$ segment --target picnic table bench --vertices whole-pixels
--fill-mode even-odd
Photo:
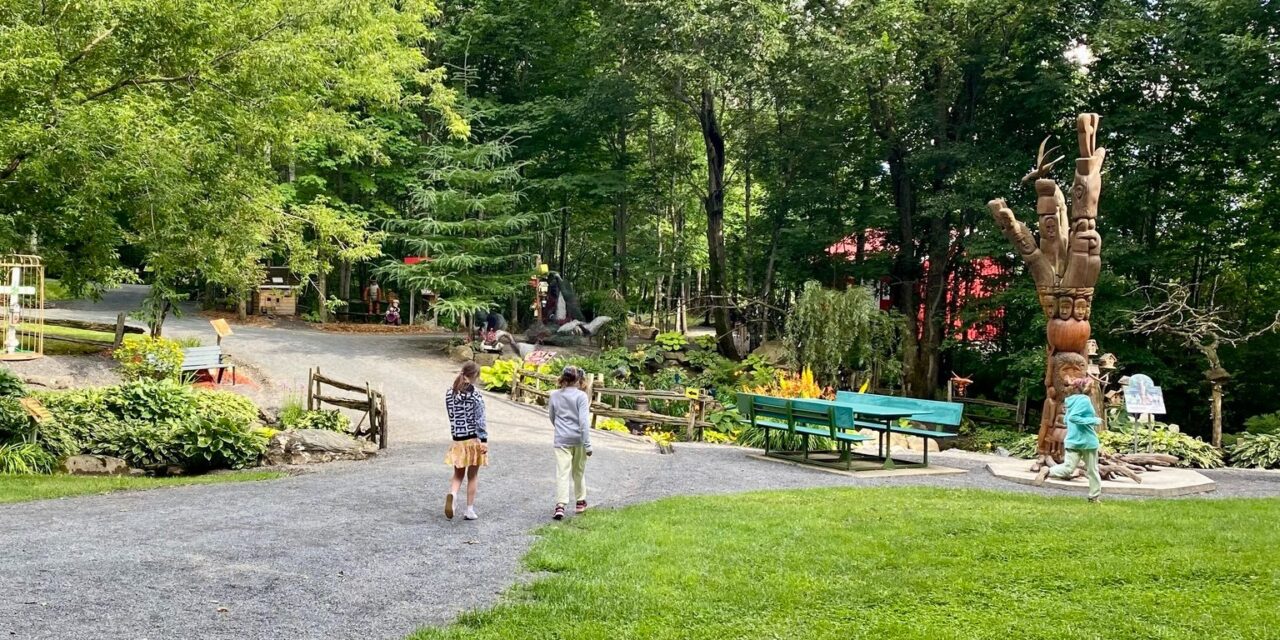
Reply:
[[[810,436],[828,438],[836,443],[839,460],[849,470],[852,466],[852,444],[868,441],[869,437],[840,426],[836,416],[836,408],[816,402],[800,399],[788,399],[740,392],[738,402],[745,415],[743,422],[761,428],[764,432],[766,456],[789,458],[797,456],[797,452],[771,451],[771,432],[777,430],[801,436],[803,442],[802,449],[799,453],[803,461],[813,464],[829,464],[810,457],[809,441]]]
[[[860,428],[878,432],[877,459],[883,461],[885,468],[893,468],[895,463],[891,456],[892,435],[897,433],[935,440],[957,437],[956,433],[928,427],[959,427],[963,406],[956,403],[847,392],[840,392],[835,400],[809,399],[788,399],[745,393],[739,393],[739,408],[744,414],[743,424],[754,424],[765,431],[765,454],[770,455],[770,431],[783,431],[804,437],[804,460],[809,462],[808,435],[826,437],[837,442],[841,460],[848,469],[852,464],[851,444],[872,439],[859,433]],[[923,466],[928,467],[928,446],[927,441],[923,451]],[[902,421],[912,421],[913,425],[903,425]]]
[[[232,376],[232,385],[236,384],[235,364],[228,360],[220,345],[208,346],[182,348],[183,362],[181,366],[181,372],[185,374],[208,370],[218,370],[217,381],[220,385],[225,369],[230,369]]]
[[[959,428],[963,415],[963,405],[959,403],[902,397],[839,391],[835,402],[864,406],[873,406],[896,409],[908,412],[903,418],[919,426],[904,426],[900,424],[888,424],[862,419],[853,419],[856,426],[880,432],[882,436],[883,455],[887,456],[892,434],[899,433],[936,441],[958,437],[958,433],[928,426]],[[928,466],[928,442],[923,448],[924,466]]]

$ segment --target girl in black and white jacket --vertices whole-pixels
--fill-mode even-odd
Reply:
[[[474,506],[478,484],[478,469],[487,465],[487,436],[484,401],[482,396],[475,386],[480,370],[474,362],[466,362],[451,387],[445,394],[445,401],[453,443],[446,456],[445,462],[454,468],[450,491],[446,496],[444,510],[446,518],[452,519],[454,514],[454,504],[464,478],[468,479],[465,519],[474,520],[478,518]]]

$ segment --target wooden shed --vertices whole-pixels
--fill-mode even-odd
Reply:
[[[257,288],[253,297],[253,313],[262,315],[293,316],[297,315],[297,302],[301,280],[286,267],[267,267],[265,279]]]

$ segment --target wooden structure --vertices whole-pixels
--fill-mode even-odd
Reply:
[[[14,361],[35,359],[43,356],[44,344],[44,267],[39,256],[23,255],[9,255],[0,260],[0,342],[0,360]]]
[[[142,327],[127,325],[125,313],[119,313],[114,324],[64,319],[46,318],[44,324],[48,326],[54,326],[78,329],[112,335],[111,339],[98,340],[82,337],[72,337],[53,334],[44,335],[45,341],[51,341],[102,347],[104,349],[114,349],[121,346],[127,334],[144,335],[147,330]]]
[[[1010,412],[1013,417],[1005,417],[997,415],[990,415],[980,412],[966,412],[965,417],[974,423],[1013,426],[1020,432],[1024,430],[1028,422],[1028,402],[1025,396],[1019,395],[1016,404],[961,396],[958,392],[954,381],[949,381],[947,389],[947,401],[969,406],[995,409],[1001,412]]]
[[[388,445],[388,418],[386,397],[382,392],[372,389],[367,382],[362,386],[343,382],[323,376],[318,367],[309,370],[307,397],[307,410],[322,410],[327,405],[363,412],[363,415],[355,427],[353,436],[366,438],[377,444],[380,449],[386,449]],[[338,390],[358,394],[354,397],[336,395],[336,391],[326,391],[325,386]]]
[[[264,281],[254,290],[252,302],[253,313],[262,315],[285,316],[293,316],[297,314],[298,290],[302,282],[286,267],[267,267]]]
[[[588,377],[586,392],[592,400],[592,428],[598,417],[614,418],[633,422],[684,426],[688,440],[700,438],[702,428],[713,426],[705,419],[712,405],[716,403],[715,399],[701,390],[691,389],[683,392],[660,390],[609,388],[603,386],[603,376],[597,375]],[[555,375],[537,373],[533,368],[521,368],[513,377],[511,399],[518,402],[528,395],[546,402],[550,394],[549,388],[555,388],[558,379]],[[645,409],[650,401],[685,402],[689,404],[684,415],[667,415]],[[635,400],[636,408],[621,407],[623,398]],[[548,384],[546,389],[539,382]]]
[[[1038,433],[1036,471],[1045,469],[1064,457],[1065,428],[1063,410],[1067,386],[1071,381],[1088,378],[1091,304],[1100,269],[1101,238],[1096,227],[1101,184],[1101,168],[1107,151],[1095,144],[1100,115],[1087,113],[1078,115],[1076,126],[1079,155],[1076,161],[1069,214],[1064,194],[1056,182],[1049,177],[1054,165],[1063,158],[1047,159],[1057,148],[1045,151],[1048,139],[1041,143],[1035,169],[1022,178],[1023,183],[1034,182],[1039,229],[1038,241],[1030,229],[1016,218],[1004,199],[990,200],[988,206],[1003,234],[1021,257],[1034,278],[1043,312],[1048,320],[1045,384],[1046,395]],[[1101,395],[1096,386],[1092,384],[1095,408],[1102,416]]]

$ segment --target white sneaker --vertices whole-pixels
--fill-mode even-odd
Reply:
[[[468,506],[463,519],[470,520],[474,520],[478,519],[478,515],[475,510],[473,506]]]

